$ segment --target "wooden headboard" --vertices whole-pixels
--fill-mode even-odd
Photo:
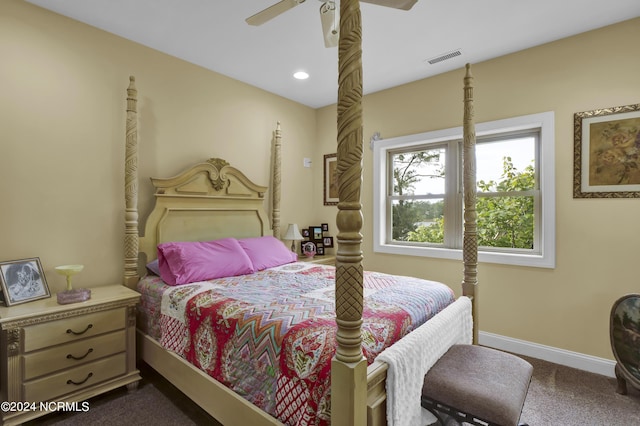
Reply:
[[[255,184],[240,171],[221,159],[213,158],[205,162],[194,165],[175,177],[163,179],[159,178],[151,178],[155,191],[155,206],[146,221],[144,236],[139,237],[139,252],[146,256],[146,262],[157,258],[157,244],[170,241],[205,241],[228,237],[242,238],[269,235],[271,231],[268,216],[264,209],[264,201],[267,187]]]
[[[243,238],[270,235],[280,237],[281,130],[278,122],[274,134],[272,173],[273,179],[273,190],[271,196],[271,222],[265,210],[265,196],[268,188],[252,182],[247,176],[223,159],[213,158],[190,167],[178,175],[170,178],[151,178],[155,191],[155,206],[146,220],[144,234],[140,235],[138,223],[138,178],[137,95],[135,78],[131,75],[127,95],[127,111],[125,169],[125,200],[124,285],[135,289],[140,276],[141,262],[146,263],[157,258],[157,244],[172,241],[205,241],[228,237]]]

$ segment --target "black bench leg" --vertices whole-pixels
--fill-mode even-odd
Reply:
[[[438,422],[434,425],[441,426],[461,426],[462,424],[453,417],[441,412],[434,409],[423,407],[425,409],[435,416]],[[527,426],[526,424],[521,426]]]

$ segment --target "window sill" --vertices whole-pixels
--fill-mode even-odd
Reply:
[[[540,254],[494,252],[482,251],[478,250],[478,263],[491,263],[520,266],[547,268],[555,268],[555,255],[549,255],[545,256]],[[422,247],[401,245],[385,244],[376,244],[373,252],[380,253],[436,258],[443,259],[462,260],[462,250],[434,247]]]

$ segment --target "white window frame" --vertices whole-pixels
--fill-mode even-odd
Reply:
[[[505,133],[540,129],[540,144],[538,161],[539,179],[539,186],[541,193],[541,212],[536,212],[536,225],[542,227],[539,236],[539,253],[529,253],[501,251],[498,247],[490,250],[479,249],[478,262],[549,268],[555,268],[555,120],[553,111],[476,124],[475,129],[477,137]],[[462,127],[447,129],[375,141],[373,147],[373,214],[374,252],[405,255],[462,260],[462,252],[461,248],[449,248],[400,244],[387,240],[387,229],[391,223],[386,203],[387,172],[388,151],[396,150],[431,143],[462,139],[463,135]]]

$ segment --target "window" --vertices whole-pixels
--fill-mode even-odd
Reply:
[[[554,170],[554,116],[553,111],[486,123],[476,124],[476,165],[479,261],[484,262],[554,268],[555,264],[555,193]],[[374,148],[374,251],[378,252],[453,259],[461,259],[463,227],[462,172],[462,128],[455,128],[377,141]]]

